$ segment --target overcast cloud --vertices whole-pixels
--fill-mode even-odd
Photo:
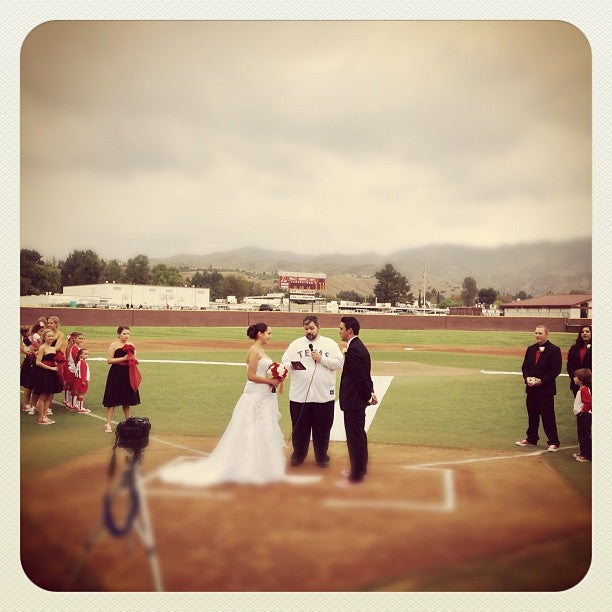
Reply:
[[[22,49],[22,152],[21,247],[36,249],[45,257],[63,258],[74,249],[94,249],[102,258],[124,260],[142,253],[155,258],[186,252],[200,254],[252,245],[301,253],[385,253],[414,246],[449,242],[482,246],[591,236],[591,55],[588,42],[577,28],[562,22],[407,22],[75,22],[44,23],[29,34]],[[41,231],[41,218],[57,224],[57,232]]]

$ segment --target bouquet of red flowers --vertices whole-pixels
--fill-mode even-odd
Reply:
[[[132,344],[127,342],[123,344],[122,348],[126,353],[127,361],[123,362],[130,368],[129,373],[130,385],[135,393],[138,390],[142,377],[137,367],[138,361],[135,357],[135,346]]]
[[[287,368],[283,365],[277,362],[273,362],[269,367],[266,374],[267,378],[272,379],[277,379],[281,381],[281,383],[279,386],[280,391],[282,394],[282,383],[288,374]],[[272,386],[272,392],[275,393],[276,389]]]

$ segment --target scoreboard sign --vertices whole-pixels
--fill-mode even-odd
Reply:
[[[324,292],[326,284],[326,275],[317,273],[306,273],[284,272],[279,272],[279,287],[282,291],[308,293]]]

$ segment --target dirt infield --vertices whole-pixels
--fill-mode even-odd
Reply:
[[[332,466],[325,470],[310,464],[288,470],[291,475],[319,477],[315,482],[249,486],[224,485],[204,490],[165,485],[156,478],[156,468],[177,456],[192,456],[215,447],[216,438],[152,438],[140,464],[157,555],[149,558],[135,528],[125,538],[113,538],[104,526],[94,529],[102,515],[102,497],[108,485],[109,452],[76,459],[59,467],[22,479],[22,562],[27,575],[37,585],[46,590],[119,591],[155,591],[151,568],[152,558],[158,560],[164,591],[243,592],[467,590],[474,591],[564,590],[577,584],[588,570],[590,555],[591,507],[560,476],[552,463],[569,459],[570,448],[555,454],[522,450],[488,451],[370,444],[370,471],[365,484],[346,490],[334,486],[348,462],[345,443],[331,443]],[[569,564],[550,553],[555,546],[575,546],[575,555]],[[121,524],[125,509],[117,498],[115,511]],[[528,570],[515,572],[515,564],[527,557]],[[83,546],[94,531],[99,535],[90,548]],[[69,579],[81,558],[83,565],[69,586]],[[121,455],[118,464],[119,475],[126,468]]]

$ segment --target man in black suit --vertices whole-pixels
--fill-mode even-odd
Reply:
[[[349,316],[341,317],[339,333],[342,340],[347,342],[344,364],[341,377],[339,393],[339,404],[344,416],[344,420],[350,463],[350,471],[345,473],[346,479],[336,484],[342,487],[352,486],[362,482],[367,472],[368,455],[367,436],[365,429],[365,415],[366,407],[370,404],[374,405],[378,403],[374,390],[370,372],[371,368],[371,361],[369,352],[359,337],[360,325],[356,318]]]
[[[515,443],[519,446],[537,445],[539,437],[539,425],[541,416],[544,431],[547,436],[548,451],[554,452],[558,450],[560,445],[557,431],[554,401],[556,393],[556,379],[562,368],[562,356],[560,348],[550,342],[548,338],[549,328],[544,325],[538,325],[535,329],[535,335],[536,343],[527,348],[522,366],[522,372],[526,387],[526,404],[528,416],[528,427],[526,439]]]

